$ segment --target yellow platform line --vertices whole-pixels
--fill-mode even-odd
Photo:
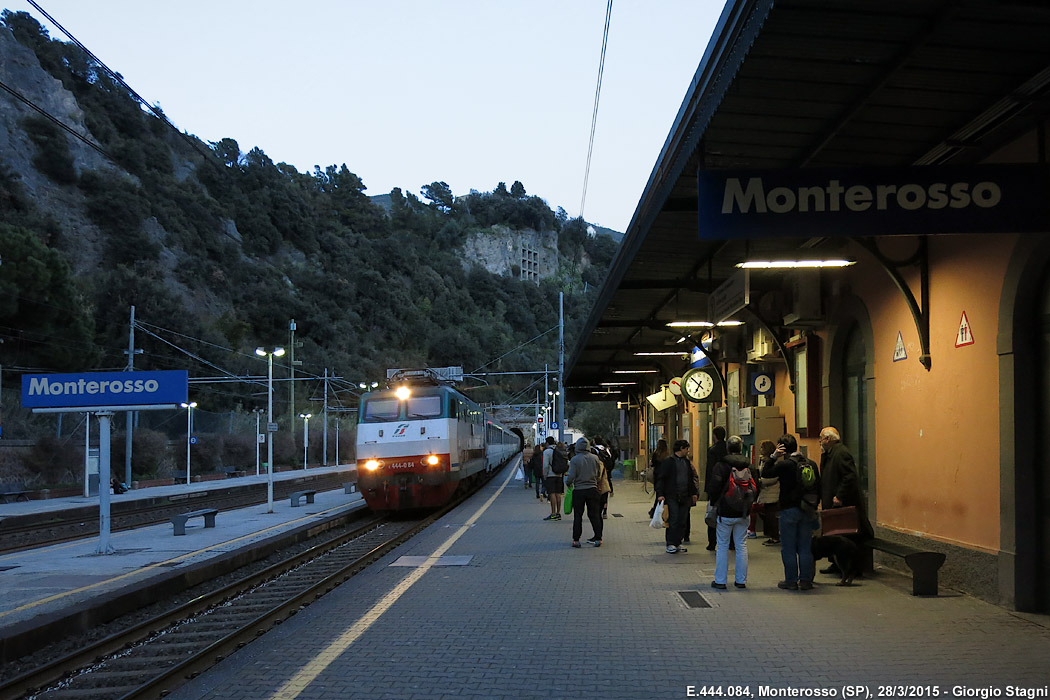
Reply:
[[[428,557],[425,562],[413,571],[341,635],[318,654],[294,676],[278,689],[271,700],[294,700],[349,647],[356,641],[420,579],[469,529],[492,504],[513,478],[516,470],[512,467],[507,478],[496,492],[484,503],[482,507]]]

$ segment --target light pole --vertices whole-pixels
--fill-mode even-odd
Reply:
[[[374,381],[370,383],[365,382],[361,382],[358,386],[363,390],[375,389],[379,386],[378,382]]]
[[[198,406],[197,402],[191,402],[189,403],[181,403],[180,406],[187,409],[187,426],[186,449],[186,482],[188,486],[191,482],[190,452],[192,429],[192,409]]]
[[[300,413],[299,417],[303,419],[304,425],[304,470],[307,468],[308,435],[308,422],[312,415],[308,413],[304,414]]]
[[[260,442],[259,437],[261,435],[260,428],[261,415],[264,411],[264,409],[257,408],[252,410],[256,417],[256,431],[254,440],[256,445],[256,475],[260,475],[260,455],[259,446]]]
[[[255,351],[257,355],[268,359],[268,401],[267,414],[268,418],[267,433],[267,464],[268,476],[267,497],[268,513],[273,513],[273,434],[275,426],[273,424],[273,357],[279,357],[284,355],[285,351],[283,347],[276,347],[268,350],[260,346]]]

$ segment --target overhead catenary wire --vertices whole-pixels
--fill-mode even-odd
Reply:
[[[601,89],[607,45],[613,0],[608,0],[606,12],[597,83],[596,87],[585,170],[579,217],[583,220],[593,150]]]

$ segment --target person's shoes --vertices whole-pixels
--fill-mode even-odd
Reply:
[[[819,571],[823,574],[841,575],[841,571],[837,565],[833,564]]]
[[[561,515],[559,514],[552,514],[542,519],[545,521],[561,520]]]
[[[706,548],[707,551],[715,551],[716,549],[716,545],[711,545],[709,544]]]
[[[581,546],[580,542],[577,541],[573,541],[571,545],[574,548],[581,548]]]
[[[678,546],[676,550],[680,553],[685,553],[689,550],[687,548],[682,546]]]
[[[562,519],[562,515],[560,514],[555,514],[553,518],[553,520],[559,521]]]
[[[727,585],[723,583],[719,583],[712,581],[711,586],[713,588],[719,590],[727,590]]]
[[[668,545],[665,550],[667,553],[674,554],[678,553],[679,549],[679,548],[673,545]]]
[[[775,540],[771,538],[766,540],[762,544],[766,546],[780,546],[781,543],[780,540]]]
[[[600,540],[596,540],[592,542],[595,547],[599,547],[602,545],[602,541]]]
[[[735,582],[734,585],[737,588],[742,589],[746,589],[746,585],[745,583]]]
[[[803,591],[807,591],[813,589],[814,585],[812,581],[804,580],[800,580],[798,583],[798,589]]]
[[[794,582],[783,581],[779,581],[777,585],[778,588],[784,590],[799,590],[799,585]]]
[[[753,539],[757,538],[757,534],[756,533],[752,531],[748,531],[746,537],[749,539]]]
[[[601,541],[596,538],[592,538],[594,537],[586,539],[588,540],[585,541],[590,544],[594,544],[597,541]]]

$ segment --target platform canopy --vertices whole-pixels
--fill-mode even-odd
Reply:
[[[980,163],[1045,119],[1050,101],[1050,3],[1027,0],[728,0],[650,177],[594,309],[567,363],[566,387],[569,401],[602,400],[601,385],[623,377],[613,371],[658,364],[659,356],[637,356],[635,352],[688,350],[667,322],[686,318],[708,308],[708,295],[736,271],[735,264],[745,258],[832,257],[849,242],[843,238],[805,236],[723,240],[701,239],[698,223],[698,170],[899,167]]]

